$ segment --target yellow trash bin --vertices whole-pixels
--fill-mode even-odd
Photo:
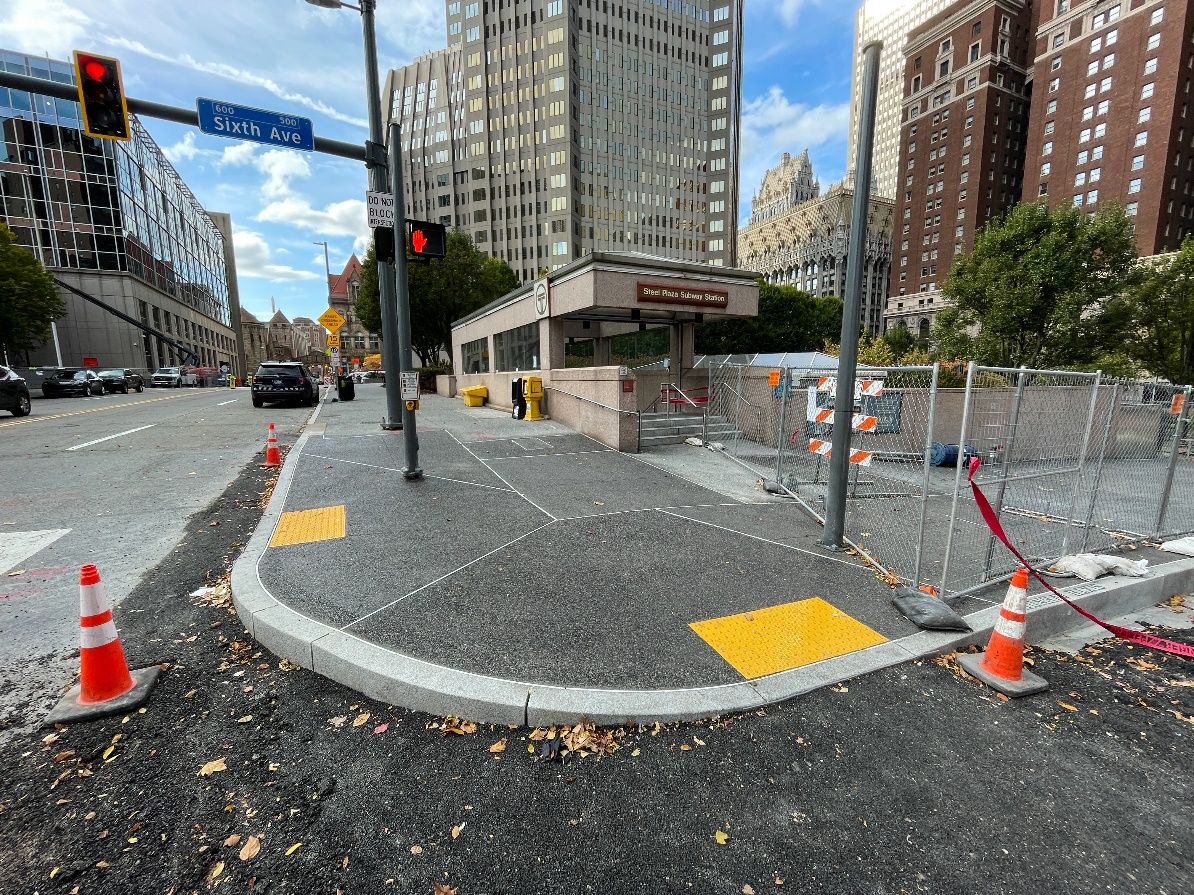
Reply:
[[[488,389],[484,386],[473,386],[461,389],[461,395],[466,406],[471,407],[482,407],[488,395]]]

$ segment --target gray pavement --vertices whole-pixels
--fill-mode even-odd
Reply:
[[[951,648],[968,637],[920,632],[890,606],[891,589],[856,557],[821,551],[818,527],[793,503],[763,494],[748,471],[705,449],[682,447],[651,455],[625,456],[554,423],[534,424],[429,395],[419,414],[422,482],[404,480],[401,435],[378,431],[383,392],[364,388],[353,403],[324,403],[317,421],[294,448],[265,518],[234,571],[232,594],[246,626],[269,649],[381,699],[414,707],[494,721],[704,717],[778,700],[858,674]],[[1154,601],[1194,580],[1194,561],[1172,563],[1145,584],[1102,583],[1083,594],[1109,608]],[[347,534],[268,546],[283,513],[342,506]],[[781,643],[765,644],[747,630],[756,613],[814,598],[827,602],[835,624],[780,617]],[[985,641],[1002,594],[979,594],[963,606],[977,632],[968,639]],[[1053,598],[1037,599],[1044,631],[1075,622]],[[716,647],[691,626],[719,619]]]
[[[254,410],[247,389],[214,389],[148,390],[141,394],[47,400],[34,397],[32,416],[22,418],[0,417],[4,490],[0,497],[0,700],[0,727],[18,726],[40,716],[77,674],[78,616],[78,569],[84,563],[97,563],[111,602],[118,605],[147,571],[171,551],[188,549],[180,540],[188,519],[222,493],[251,459],[262,454],[267,422],[274,421],[283,443],[292,442],[311,411],[305,408],[273,406]]]

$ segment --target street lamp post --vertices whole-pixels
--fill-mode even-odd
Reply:
[[[366,144],[366,163],[369,173],[370,189],[375,192],[387,192],[386,159],[383,142],[381,101],[378,74],[374,12],[377,0],[360,0],[360,6],[338,0],[307,0],[311,5],[334,9],[345,7],[358,11],[362,18],[369,121],[369,139]],[[399,338],[395,290],[396,281],[393,265],[377,259],[379,300],[382,323],[382,343],[383,365],[388,373],[385,380],[386,414],[381,428],[392,430],[403,429],[403,409],[401,389]],[[417,463],[417,457],[411,458],[408,453],[407,468],[404,472],[408,478],[416,478],[422,475]],[[395,253],[405,252],[405,240],[395,242]],[[395,195],[395,208],[400,214],[402,207],[402,195]],[[407,285],[404,279],[396,285],[405,298]]]

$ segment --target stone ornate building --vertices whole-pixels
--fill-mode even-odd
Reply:
[[[329,276],[329,305],[341,314],[347,321],[340,331],[342,363],[352,368],[360,367],[366,355],[380,352],[380,339],[378,334],[371,333],[358,318],[355,308],[362,272],[362,265],[355,253],[349,259],[341,273]]]
[[[264,323],[251,313],[241,307],[240,312],[241,328],[248,373],[252,374],[260,363],[267,361],[306,360],[310,345],[308,334],[290,322],[279,309],[268,322]]]
[[[749,224],[739,232],[738,255],[740,267],[758,272],[767,282],[794,286],[817,296],[843,296],[846,280],[846,266],[853,195],[852,185],[846,182],[831,185],[823,195],[806,151],[794,158],[786,152],[778,166],[767,171],[753,201]],[[893,201],[872,195],[868,216],[861,318],[863,329],[873,335],[881,333],[891,260],[894,207]]]

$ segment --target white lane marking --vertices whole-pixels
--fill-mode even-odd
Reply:
[[[500,491],[504,493],[515,493],[511,489],[440,476],[424,474],[424,478],[428,478],[451,482],[480,488]],[[327,460],[395,472],[403,472],[400,469],[338,458],[311,454],[306,454],[308,457]]]
[[[232,400],[216,403],[218,404],[214,406],[224,406],[228,404],[234,403],[239,399],[232,399]]]
[[[51,544],[68,533],[71,529],[57,529],[53,530],[42,530],[7,532],[0,533],[0,574],[6,573],[25,560]]]
[[[508,460],[520,460],[543,457],[558,457],[582,455],[602,453],[617,453],[612,448],[605,448],[600,450],[578,451],[569,452],[547,453],[540,452],[515,455],[492,457],[486,458],[486,462],[492,462]]]
[[[97,439],[65,449],[68,451],[76,451],[87,447],[141,431],[155,426],[157,424],[149,424],[102,438]]]

